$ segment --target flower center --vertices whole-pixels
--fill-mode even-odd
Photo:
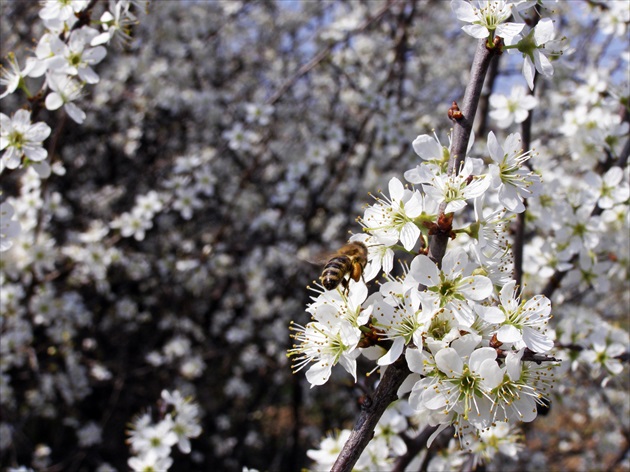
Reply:
[[[21,150],[25,142],[24,135],[24,134],[18,131],[13,131],[9,136],[9,141],[11,146],[17,148],[15,149]]]

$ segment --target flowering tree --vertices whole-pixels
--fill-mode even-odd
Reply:
[[[628,358],[628,156],[630,152],[627,30],[630,14],[627,2],[469,1],[295,2],[145,2],[141,0],[0,2],[3,55],[0,126],[0,303],[0,464],[5,468],[44,470],[300,470],[466,470],[508,459],[514,467],[597,469],[625,467],[630,440],[627,378],[623,374]],[[361,273],[328,290],[314,280],[321,270],[303,261],[345,244],[349,228],[368,251]],[[296,369],[307,375],[290,375],[286,350]],[[292,344],[285,328],[292,319]]]

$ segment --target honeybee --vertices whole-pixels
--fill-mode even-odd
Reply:
[[[342,247],[329,259],[324,268],[320,277],[320,280],[326,290],[334,290],[341,283],[346,293],[349,291],[349,279],[350,278],[357,282],[361,279],[365,267],[367,263],[367,258],[368,250],[364,243],[355,241],[347,244]],[[349,278],[345,278],[348,274]]]

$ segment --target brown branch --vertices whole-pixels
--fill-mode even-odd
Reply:
[[[496,56],[495,60],[491,61],[488,72],[478,106],[478,118],[475,124],[475,135],[478,136],[485,134],[487,128],[489,105],[489,99],[493,91],[495,82],[498,77],[499,73],[500,56]]]
[[[437,430],[438,426],[426,426],[417,437],[406,441],[407,451],[404,455],[398,457],[391,472],[404,472],[407,467],[416,456],[426,445],[431,435]]]
[[[470,74],[470,81],[467,87],[463,100],[459,106],[464,116],[455,122],[453,129],[453,139],[450,150],[451,158],[449,162],[448,171],[449,175],[456,174],[464,160],[483,86],[486,75],[492,59],[499,48],[487,49],[486,39],[480,39],[478,44]]]
[[[459,109],[462,113],[454,120],[453,135],[450,151],[450,158],[448,166],[448,175],[457,175],[465,157],[485,78],[492,59],[498,51],[498,47],[491,49],[487,47],[485,39],[480,39],[478,43],[470,74],[470,81],[466,89],[462,103]],[[441,227],[439,231],[430,238],[428,256],[440,266],[445,253],[450,234],[450,228]],[[438,223],[440,227],[440,219],[444,219],[444,211],[446,207],[446,201],[440,205]]]
[[[387,368],[370,402],[365,404],[349,438],[344,446],[330,472],[350,472],[373,436],[375,427],[389,404],[398,398],[397,391],[410,372],[406,364],[405,358],[401,358]],[[463,116],[458,115],[455,124],[448,168],[449,174],[456,173],[464,159],[485,77],[492,58],[496,54],[497,47],[491,50],[486,47],[486,40],[480,40],[474,57],[471,73],[470,82],[467,86],[461,110]],[[444,215],[445,204],[443,204],[429,244],[429,256],[440,266],[452,231],[452,215]]]
[[[362,410],[348,440],[344,446],[330,472],[350,472],[373,436],[374,430],[383,413],[389,405],[398,398],[397,391],[409,373],[405,359],[401,358],[393,364],[388,366],[370,402],[363,403]]]
[[[350,33],[346,38],[332,43],[318,53],[309,61],[298,69],[295,74],[286,80],[280,87],[265,103],[274,105],[291,86],[301,77],[306,74],[324,60],[331,52],[335,46],[348,40]],[[374,16],[368,18],[365,22],[355,29],[350,32],[355,33],[361,32],[368,28],[371,24],[378,20],[391,8],[395,5],[402,2],[402,0],[390,0],[376,12]]]
[[[513,278],[521,291],[522,289],[523,267],[523,255],[525,240],[526,212],[527,212],[527,200],[524,201],[525,209],[523,212],[517,214],[512,226],[512,230],[514,235],[514,242],[512,248],[512,252],[514,260]],[[521,128],[522,148],[523,151],[528,151],[531,146],[531,131],[533,119],[533,114],[534,110],[530,110],[528,117],[522,124]],[[533,79],[534,85],[534,89],[529,92],[532,96],[535,92],[535,84],[539,74],[536,71]],[[524,163],[531,171],[531,166],[528,160]]]
[[[528,362],[534,362],[539,365],[543,362],[561,362],[561,359],[556,359],[555,357],[540,353],[533,352],[529,348],[525,348],[523,355],[520,362],[530,361]],[[496,349],[498,358],[506,358],[510,351],[506,351],[501,349]]]

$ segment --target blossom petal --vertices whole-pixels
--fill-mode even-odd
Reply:
[[[56,110],[62,106],[63,104],[63,100],[61,96],[57,93],[55,92],[50,92],[46,97],[45,101],[45,105],[46,109],[51,110]]]
[[[466,201],[464,200],[454,200],[450,202],[449,202],[445,208],[444,212],[445,214],[457,212],[466,206]]]
[[[31,165],[40,177],[40,178],[44,179],[48,178],[51,174],[52,170],[50,166],[47,161],[42,161],[40,162],[33,162]]]
[[[410,371],[422,374],[424,373],[424,360],[427,358],[421,349],[414,348],[410,348],[405,351],[405,358]]]
[[[8,132],[11,128],[11,119],[6,115],[4,113],[0,113],[0,127],[4,130]]]
[[[513,160],[516,155],[522,152],[522,141],[520,133],[510,133],[505,140],[503,147],[505,153],[509,159]]]
[[[357,380],[356,369],[357,367],[356,358],[351,358],[347,356],[341,356],[339,359],[339,364],[343,366],[346,371],[353,376],[355,383]],[[358,355],[358,353],[360,352],[356,351]]]
[[[28,135],[30,141],[38,142],[42,142],[44,140],[49,136],[51,132],[51,128],[47,124],[42,122],[38,122],[31,126],[29,130]]]
[[[395,177],[390,179],[388,187],[389,187],[389,193],[392,201],[401,201],[404,194],[404,187],[401,181]]]
[[[500,342],[507,343],[511,343],[516,342],[522,339],[522,335],[521,331],[512,325],[503,325],[497,332],[497,338]]]
[[[20,165],[21,161],[22,153],[15,148],[10,146],[3,154],[2,159],[7,168],[11,169],[15,169]]]
[[[423,392],[421,398],[422,398],[421,402],[423,403],[426,408],[434,410],[441,409],[447,404],[447,400],[445,396],[437,389],[429,388]]]
[[[528,327],[523,328],[523,340],[528,348],[533,351],[539,353],[549,352],[548,351],[553,348],[554,342],[544,334],[536,329]]]
[[[401,398],[407,393],[411,392],[415,384],[419,382],[423,378],[419,374],[413,373],[408,375],[401,385],[397,391],[398,398]]]
[[[409,274],[413,279],[423,285],[429,287],[437,285],[439,283],[440,277],[439,276],[440,272],[435,263],[427,256],[422,254],[415,257],[412,262],[410,267]]]
[[[432,159],[441,159],[442,155],[442,149],[438,142],[436,141],[434,137],[424,134],[426,135],[420,135],[413,141],[412,146],[417,155],[423,159],[427,160]]]
[[[464,195],[466,199],[471,199],[479,197],[484,194],[491,184],[491,180],[487,174],[482,176],[478,176],[473,179],[471,183],[466,186],[464,190]]]
[[[522,70],[523,75],[530,89],[533,90],[534,86],[534,80],[535,68],[530,57],[527,55],[525,55]]]
[[[74,121],[78,124],[82,124],[86,117],[86,113],[73,103],[67,103],[63,108],[70,117]]]
[[[332,366],[329,359],[323,359],[318,362],[312,365],[306,373],[305,375],[307,380],[311,385],[311,387],[318,385],[322,385],[327,382],[331,374]]]
[[[531,396],[527,395],[522,395],[520,399],[516,403],[516,405],[520,414],[518,419],[523,422],[531,422],[536,418],[537,414],[537,409],[535,401]]]
[[[475,307],[475,310],[480,317],[485,321],[489,323],[502,323],[506,319],[505,315],[498,307],[490,306],[485,306],[479,305]]]
[[[496,388],[503,380],[503,372],[497,363],[495,359],[487,359],[481,363],[478,372],[482,375],[483,381],[484,386],[489,390]],[[496,350],[495,355],[496,357]]]
[[[497,26],[496,30],[496,34],[503,38],[510,38],[515,36],[519,34],[523,30],[525,23],[506,22],[501,24]]]
[[[389,351],[378,360],[377,364],[382,366],[386,365],[390,365],[398,359],[402,353],[405,343],[405,338],[398,336],[400,337],[396,337]]]
[[[611,373],[615,375],[619,375],[623,370],[623,365],[619,360],[615,359],[607,359],[604,364],[607,370]]]
[[[94,84],[98,83],[100,79],[98,75],[92,68],[88,67],[82,67],[78,69],[78,74],[80,78],[84,81],[89,84]]]
[[[474,25],[466,25],[462,27],[462,30],[471,36],[478,39],[483,39],[489,37],[489,30],[485,27],[481,25],[477,25],[473,24]]]
[[[458,352],[452,348],[444,348],[435,355],[435,361],[438,368],[444,373],[451,378],[462,373],[463,367],[463,362]]]
[[[487,277],[480,275],[472,276],[462,279],[458,288],[458,291],[462,293],[466,298],[477,301],[487,298],[493,292],[493,285],[491,280]]]
[[[458,20],[471,23],[478,20],[474,7],[470,3],[463,0],[451,0],[451,8]]]
[[[19,127],[27,128],[30,123],[30,115],[31,115],[30,111],[23,109],[19,109],[13,116],[12,120],[14,128],[21,128]]]
[[[528,316],[532,317],[543,318],[547,318],[551,311],[551,303],[549,299],[544,295],[536,295],[527,301],[523,306],[523,310],[532,313]]]
[[[495,349],[490,347],[482,347],[472,352],[469,358],[468,364],[474,371],[478,371],[484,361],[489,360],[496,361],[497,353]]]
[[[37,162],[44,160],[48,154],[47,150],[40,146],[26,145],[23,148],[24,153],[28,159]]]
[[[448,427],[450,426],[450,422],[446,422],[441,424],[440,424],[435,432],[431,435],[427,441],[427,448],[429,448],[434,440]]]
[[[400,239],[403,245],[406,250],[411,251],[419,238],[420,232],[419,228],[415,224],[411,222],[407,222],[403,227],[400,234]]]
[[[514,213],[522,213],[525,209],[522,199],[518,194],[516,187],[509,185],[502,185],[499,189],[499,200],[502,205],[508,210]]]
[[[452,347],[456,350],[460,357],[466,357],[470,356],[473,351],[477,348],[482,339],[481,335],[470,333],[453,340],[451,344]]]
[[[361,336],[361,332],[359,328],[355,327],[348,321],[345,320],[341,322],[340,329],[340,333],[341,339],[344,345],[349,347],[350,349],[354,349],[360,340]],[[357,356],[359,353],[357,350]]]
[[[554,72],[553,66],[549,60],[546,56],[539,52],[534,54],[535,66],[537,71],[541,74],[547,77],[552,77]]]
[[[500,298],[501,304],[505,307],[511,306],[511,303],[515,296],[515,291],[516,281],[511,280],[505,284],[502,288],[500,292]]]
[[[506,369],[509,376],[511,380],[516,381],[520,379],[521,372],[522,370],[521,359],[524,352],[524,348],[517,352],[508,352],[506,358]]]
[[[542,45],[549,41],[553,40],[555,35],[554,30],[553,20],[550,18],[542,18],[538,23],[534,29],[534,38],[536,45]]]
[[[82,59],[86,62],[90,64],[96,64],[103,60],[107,53],[106,48],[102,46],[98,46],[87,50],[82,54]]]

